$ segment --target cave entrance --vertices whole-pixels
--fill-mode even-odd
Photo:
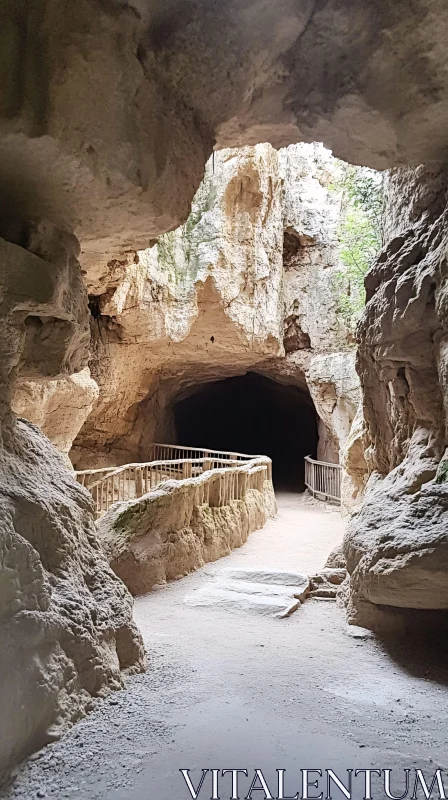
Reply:
[[[251,372],[244,375],[195,386],[188,395],[176,401],[173,406],[177,443],[192,446],[270,456],[273,462],[273,478],[276,488],[298,491],[304,491],[304,457],[309,454],[316,458],[318,438],[317,415],[309,393],[294,386],[284,384]]]

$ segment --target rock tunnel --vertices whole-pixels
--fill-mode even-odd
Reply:
[[[342,159],[380,169],[391,169],[382,255],[367,277],[367,307],[357,333],[357,363],[362,395],[363,426],[358,438],[367,444],[370,481],[360,512],[349,522],[345,546],[349,576],[348,621],[374,628],[390,624],[389,609],[444,611],[448,608],[448,568],[445,515],[448,507],[446,272],[447,232],[448,6],[440,0],[422,3],[318,2],[267,4],[262,0],[231,3],[82,0],[72,12],[65,3],[4,3],[0,38],[3,43],[0,154],[3,206],[0,248],[0,425],[0,557],[2,570],[0,696],[4,724],[0,733],[0,775],[85,713],[94,697],[122,684],[121,669],[143,669],[142,642],[132,620],[132,602],[98,548],[89,498],[74,481],[59,453],[36,427],[17,419],[12,400],[19,380],[53,378],[73,400],[69,417],[80,411],[79,394],[88,390],[93,404],[96,386],[86,375],[90,336],[87,295],[100,297],[111,328],[98,369],[105,372],[119,346],[125,355],[107,374],[108,392],[83,444],[108,456],[115,440],[128,441],[137,404],[154,386],[142,378],[130,392],[138,334],[149,352],[160,320],[151,313],[148,325],[123,324],[123,291],[113,294],[131,260],[134,271],[128,280],[130,303],[140,279],[133,253],[185,221],[211,151],[269,141],[277,148],[295,142],[324,142]],[[288,355],[300,365],[300,349],[306,342],[293,302],[285,337]],[[257,271],[248,271],[247,292],[258,286],[260,308],[276,297],[271,278]],[[244,223],[255,218],[260,192],[249,192],[251,201],[229,229],[237,245],[246,238]],[[216,390],[210,385],[178,401],[179,420],[185,403],[197,404],[189,420],[213,426],[199,411],[202,396]],[[161,356],[143,365],[158,374],[171,352],[184,365],[185,353],[166,340]],[[280,219],[279,204],[272,203],[276,183],[267,181],[266,202],[259,215],[266,227],[266,208]],[[324,390],[322,404],[338,411],[332,392]],[[169,306],[170,287],[162,285],[155,294]],[[278,423],[290,401],[283,387]],[[263,451],[268,451],[275,430],[265,430]],[[225,304],[237,306],[238,293],[229,294]],[[116,424],[113,442],[108,427],[109,418]],[[64,453],[74,437],[64,434]],[[283,243],[283,229],[272,238]],[[315,245],[305,252],[311,263]]]
[[[283,384],[253,372],[249,372],[244,375],[195,386],[184,396],[174,402],[173,410],[177,442],[198,445],[218,450],[227,450],[252,454],[266,454],[273,460],[273,478],[276,488],[297,491],[304,491],[304,456],[309,455],[316,456],[318,439],[317,416],[309,393],[294,386]]]

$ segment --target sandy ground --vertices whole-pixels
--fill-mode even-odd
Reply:
[[[448,769],[447,683],[446,656],[441,654],[442,642],[385,642],[373,637],[358,641],[348,634],[343,614],[332,601],[309,600],[290,619],[280,620],[183,605],[183,596],[209,579],[210,566],[136,601],[135,615],[145,637],[150,663],[148,673],[130,680],[127,689],[99,702],[92,714],[73,728],[63,740],[44,749],[25,764],[2,798],[56,797],[88,800],[189,800],[190,794],[179,770],[189,768],[195,786],[203,769],[247,768],[249,777],[240,776],[239,798],[247,794],[256,767],[263,770],[273,797],[277,797],[276,769],[285,769],[285,797],[300,791],[300,768],[333,768],[344,781],[348,769],[391,768],[396,781],[395,795],[403,793],[403,767],[419,767],[431,774],[437,766]],[[280,495],[278,517],[217,566],[265,566],[307,571],[322,566],[330,549],[343,538],[343,522],[335,509],[297,496]],[[219,798],[231,798],[230,775],[221,778]],[[211,780],[208,772],[198,800],[211,798]],[[363,798],[364,786],[361,777],[354,780],[352,798]],[[385,795],[373,776],[373,799]],[[253,791],[252,798],[264,800],[264,791]],[[343,795],[334,789],[331,796],[338,799]]]

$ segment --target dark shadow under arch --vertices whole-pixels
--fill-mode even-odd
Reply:
[[[184,445],[268,455],[273,459],[273,476],[276,487],[304,491],[304,456],[310,454],[316,456],[318,438],[317,415],[309,394],[297,387],[280,383],[255,373],[248,374],[210,383],[197,384],[187,396],[175,401],[173,408],[177,442]]]

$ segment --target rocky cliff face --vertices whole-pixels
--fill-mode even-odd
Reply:
[[[0,699],[3,721],[0,737],[0,776],[14,761],[53,738],[87,711],[95,698],[122,684],[121,670],[143,668],[143,654],[140,636],[132,621],[132,599],[110,569],[97,542],[89,496],[77,484],[60,454],[35,426],[17,420],[11,410],[11,388],[15,377],[22,387],[26,381],[37,391],[36,379],[48,380],[58,375],[57,385],[73,380],[71,373],[85,369],[88,353],[89,332],[86,296],[73,239],[50,226],[29,230],[29,249],[1,240],[0,249],[5,267],[1,275],[1,368],[0,409],[1,429],[0,452],[0,621],[2,646],[0,657]]]
[[[89,494],[78,485],[55,449],[39,431],[28,423],[17,422],[14,429],[14,451],[6,447],[1,454],[0,498],[2,509],[0,528],[0,553],[3,564],[1,584],[0,620],[2,645],[0,657],[0,701],[4,721],[0,734],[0,775],[14,761],[57,737],[91,707],[95,698],[123,685],[122,671],[143,669],[143,649],[140,636],[132,621],[132,600],[125,587],[111,570],[97,541]]]
[[[311,391],[321,421],[320,456],[338,460],[339,448],[345,440],[359,400],[359,390],[345,327],[337,315],[334,282],[338,261],[336,231],[340,216],[339,197],[327,189],[339,169],[336,160],[320,145],[296,145],[277,152],[269,144],[220,152],[208,163],[205,178],[194,200],[191,215],[184,226],[158,240],[148,250],[130,254],[125,262],[109,264],[109,275],[89,288],[94,314],[92,322],[93,351],[91,371],[100,388],[100,398],[78,436],[71,457],[78,468],[144,459],[150,441],[174,439],[172,407],[179,394],[208,381],[252,371]]]
[[[85,370],[64,380],[17,380],[13,401],[14,410],[37,424],[66,454],[77,436],[71,456],[77,468],[144,460],[150,441],[175,438],[172,409],[177,397],[199,384],[253,370],[280,382],[294,384],[310,393],[319,416],[319,458],[337,462],[359,402],[359,385],[344,323],[336,312],[338,253],[336,233],[341,214],[340,195],[328,189],[341,170],[337,161],[320,145],[295,145],[277,152],[269,144],[219,152],[209,163],[186,225],[164,236],[147,249],[110,263],[100,281],[91,277],[88,286],[91,315],[92,355],[90,363],[93,378]]]
[[[349,525],[345,546],[350,577],[349,615],[359,623],[374,626],[397,620],[390,609],[448,610],[448,568],[446,452],[447,299],[445,281],[447,245],[447,174],[445,170],[421,168],[414,170],[401,170],[391,174],[388,187],[387,244],[367,279],[368,304],[359,330],[358,369],[362,384],[365,421],[366,461],[371,474],[364,503]]]

